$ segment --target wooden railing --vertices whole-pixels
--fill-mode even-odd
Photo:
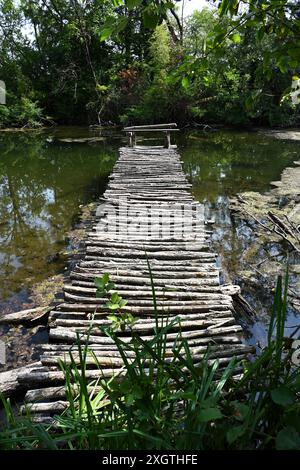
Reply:
[[[176,123],[169,123],[167,124],[159,124],[151,125],[135,126],[125,127],[124,130],[128,138],[128,143],[130,147],[135,147],[136,143],[136,133],[143,132],[162,132],[165,136],[165,148],[171,148],[171,132],[178,132],[179,130]]]

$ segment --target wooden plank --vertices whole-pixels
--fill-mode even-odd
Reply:
[[[152,129],[158,128],[156,129],[163,128],[175,128],[177,127],[177,123],[164,123],[162,124],[146,125],[134,126],[130,126],[124,127],[124,131],[127,131],[139,129],[149,129],[154,128]]]

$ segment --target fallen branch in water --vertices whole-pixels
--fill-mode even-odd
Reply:
[[[46,306],[48,307],[39,307],[31,309],[28,309],[12,313],[6,314],[0,317],[0,324],[13,324],[32,323],[38,320],[42,320],[50,311],[52,307]]]
[[[289,228],[285,222],[276,215],[270,211],[268,213],[268,217],[270,221],[274,224],[274,231],[280,236],[288,243],[289,243],[293,250],[297,252],[298,253],[300,253],[300,249],[294,244],[294,242],[289,239],[287,235],[289,235],[298,242],[298,237],[290,227]]]

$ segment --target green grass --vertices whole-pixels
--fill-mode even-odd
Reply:
[[[55,426],[34,424],[29,409],[26,416],[13,413],[9,400],[2,399],[6,415],[6,422],[2,424],[0,439],[1,449],[38,449],[43,448],[123,450],[144,449],[184,450],[223,449],[300,449],[300,376],[298,368],[292,363],[292,341],[284,336],[284,328],[287,312],[287,295],[288,275],[284,282],[278,278],[270,324],[267,345],[253,362],[238,362],[233,358],[226,368],[221,369],[218,360],[211,360],[209,348],[200,364],[195,366],[188,344],[179,334],[172,347],[172,355],[168,356],[166,345],[168,332],[175,323],[167,320],[162,324],[157,314],[156,297],[151,271],[149,266],[153,295],[153,303],[156,316],[156,327],[153,339],[145,341],[132,331],[132,341],[126,344],[113,328],[106,328],[104,333],[111,337],[124,363],[122,374],[109,379],[100,379],[88,384],[86,378],[86,358],[92,356],[96,366],[101,372],[101,366],[93,352],[89,350],[88,339],[84,345],[80,337],[70,351],[70,362],[60,364],[65,376],[66,394],[69,406],[63,413],[55,418]],[[75,351],[80,360],[75,360]]]

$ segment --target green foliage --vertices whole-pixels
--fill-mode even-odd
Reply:
[[[111,290],[115,289],[115,284],[110,281],[109,275],[108,273],[104,273],[101,277],[95,278],[94,282],[97,289],[96,292],[96,297],[102,297],[107,295]]]
[[[0,126],[37,126],[42,122],[44,113],[58,123],[77,124],[114,122],[135,123],[175,121],[181,124],[206,123],[218,123],[240,126],[258,125],[287,126],[298,125],[300,117],[299,105],[291,100],[293,77],[299,77],[299,26],[297,5],[284,1],[271,0],[250,2],[222,0],[216,10],[205,8],[183,21],[178,16],[173,2],[167,1],[114,0],[82,1],[74,0],[74,8],[70,9],[68,0],[61,0],[54,5],[50,0],[38,2],[0,0],[0,39],[1,43],[0,78],[6,82],[8,92],[12,99],[7,108],[0,106]],[[25,21],[30,31],[30,42],[23,27]]]
[[[32,101],[26,97],[21,97],[19,101],[17,98],[9,99],[9,102],[13,101],[13,104],[9,104],[6,106],[0,104],[0,127],[23,127],[36,128],[41,126],[44,118],[42,110],[38,105],[37,101]]]
[[[228,15],[235,18],[233,25],[236,30],[244,31],[248,29],[252,29],[256,30],[257,41],[261,42],[267,37],[272,37],[272,58],[266,54],[264,56],[264,66],[265,72],[272,64],[274,58],[275,60],[275,65],[283,72],[291,71],[298,66],[300,57],[300,51],[299,34],[300,30],[299,23],[299,5],[295,2],[291,2],[287,0],[264,0],[264,2],[257,0],[252,0],[250,3],[244,0],[240,0],[232,2],[232,0],[220,0],[218,7],[221,16]],[[225,40],[227,32],[223,32],[218,41]],[[233,35],[239,35],[236,31]]]
[[[96,286],[96,297],[107,297],[110,299],[105,303],[106,308],[112,311],[112,314],[107,317],[112,323],[112,330],[117,330],[119,329],[124,330],[128,325],[132,325],[135,323],[136,319],[129,313],[121,311],[127,304],[127,301],[122,298],[117,292],[110,293],[110,291],[115,289],[115,284],[111,282],[108,273],[104,273],[102,277],[95,278],[94,282]]]

